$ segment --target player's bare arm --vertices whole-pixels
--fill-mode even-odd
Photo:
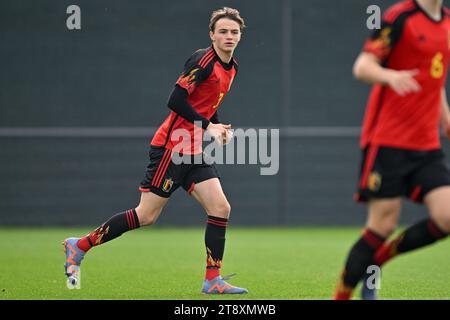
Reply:
[[[390,86],[395,92],[401,96],[404,96],[410,93],[420,91],[421,88],[418,82],[414,77],[419,74],[419,70],[403,70],[399,71],[382,67],[379,59],[374,54],[367,52],[362,52],[358,57],[353,66],[353,75],[359,80],[371,84],[382,84]]]

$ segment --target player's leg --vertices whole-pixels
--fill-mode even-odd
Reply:
[[[202,206],[207,214],[207,224],[205,232],[205,242],[207,258],[205,279],[202,290],[203,293],[212,294],[239,294],[249,292],[245,289],[230,285],[229,283],[225,282],[226,278],[221,277],[220,273],[225,245],[225,238],[226,230],[231,209],[230,205],[222,189],[220,182],[218,178],[213,178],[201,182],[195,185],[191,194]]]
[[[371,200],[368,205],[368,218],[366,226],[362,233],[362,235],[355,243],[351,249],[346,261],[345,266],[338,284],[335,295],[335,299],[350,299],[353,292],[359,281],[364,278],[367,273],[367,268],[372,265],[375,265],[374,257],[375,253],[381,246],[385,240],[395,229],[397,225],[401,210],[401,198],[394,198],[392,199],[385,199]]]
[[[115,214],[105,222],[85,236],[81,238],[69,238],[64,240],[64,250],[66,254],[66,260],[65,267],[67,276],[70,277],[79,271],[79,267],[85,255],[92,247],[100,245],[116,238],[126,232],[137,228],[155,223],[161,212],[169,198],[164,198],[150,192],[141,193],[141,199],[139,204],[136,208]]]
[[[207,164],[203,158],[203,163],[195,165],[189,171],[183,179],[183,188],[199,202],[207,213],[207,223],[205,233],[205,241],[207,260],[206,272],[202,292],[214,294],[219,293],[247,293],[246,289],[235,287],[225,282],[225,278],[220,277],[220,271],[225,245],[225,237],[229,216],[231,211],[231,207],[224,193],[219,180],[219,174],[214,165]]]
[[[206,279],[210,280],[220,275],[220,270],[224,251],[226,230],[231,209],[231,207],[223,191],[218,178],[214,178],[196,184],[191,194],[203,207],[207,214],[207,222],[205,234],[205,243],[207,255],[207,260]]]
[[[444,186],[439,188],[435,189],[425,196],[424,201],[429,210],[430,216],[438,230],[443,231],[440,233],[450,233],[450,186]]]
[[[393,240],[385,243],[377,252],[375,258],[377,264],[382,265],[397,255],[412,251],[431,244],[447,236],[450,230],[450,172],[445,164],[443,154],[439,151],[434,151],[424,156],[423,161],[425,164],[413,173],[411,177],[411,184],[409,187],[409,198],[420,203],[424,202],[430,212],[430,218],[425,219],[409,227]]]
[[[68,238],[64,240],[64,250],[66,254],[66,260],[65,265],[66,274],[69,278],[78,272],[80,264],[84,257],[86,252],[95,246],[102,244],[118,237],[125,232],[147,225],[153,224],[157,219],[171,194],[179,185],[175,184],[171,184],[171,190],[164,190],[165,185],[162,180],[167,172],[176,170],[170,160],[170,151],[163,148],[152,148],[149,153],[150,158],[150,162],[147,168],[145,176],[141,183],[140,189],[142,193],[140,202],[137,207],[116,214],[87,235],[81,238]]]
[[[157,195],[151,192],[142,192],[139,205],[135,208],[118,213],[114,215],[101,225],[84,237],[78,241],[78,247],[86,252],[95,246],[100,245],[116,238],[128,231],[144,226],[154,224],[159,216],[168,199]]]
[[[401,209],[401,198],[406,192],[405,176],[409,167],[406,162],[404,152],[400,149],[381,147],[374,145],[370,145],[362,151],[360,171],[360,178],[358,184],[358,191],[354,198],[356,201],[368,203],[368,217],[366,225],[361,236],[352,247],[346,261],[344,270],[341,274],[335,294],[335,299],[349,299],[358,282],[367,276],[367,267],[374,264],[374,254],[396,227]],[[363,295],[366,293],[363,286]],[[372,291],[371,298],[375,297]]]
[[[381,266],[398,255],[412,251],[432,244],[441,239],[445,238],[450,231],[450,187],[442,187],[430,192],[424,199],[425,203],[429,209],[430,214],[430,218],[421,221],[409,227],[393,240],[387,242],[376,252],[375,259],[376,263]]]

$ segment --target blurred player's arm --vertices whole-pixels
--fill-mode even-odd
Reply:
[[[401,71],[389,69],[382,66],[379,58],[374,54],[370,52],[362,52],[355,61],[353,68],[353,74],[357,80],[371,84],[378,84],[387,85],[393,89],[399,95],[404,96],[412,92],[416,92],[420,90],[420,86],[414,76],[418,74],[419,70],[403,70]]]
[[[383,16],[381,27],[374,30],[365,43],[362,52],[355,61],[353,68],[353,75],[359,80],[371,84],[378,84],[388,86],[400,96],[404,96],[410,93],[420,91],[420,85],[414,77],[420,72],[417,70],[395,70],[387,68],[385,66],[394,48],[401,38],[405,21],[398,13],[394,7],[389,10],[387,10]]]
[[[441,125],[448,138],[450,139],[450,110],[449,106],[446,91],[444,87],[441,92],[441,97],[442,95],[441,102]]]

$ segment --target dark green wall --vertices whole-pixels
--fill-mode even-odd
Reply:
[[[209,45],[208,26],[210,12],[217,7],[226,5],[238,8],[248,25],[236,54],[240,65],[239,74],[221,108],[221,118],[237,127],[324,126],[360,126],[369,87],[355,81],[351,74],[351,66],[369,32],[365,27],[367,7],[373,3],[385,8],[394,1],[345,0],[285,1],[117,1],[94,0],[66,1],[59,0],[21,1],[3,0],[0,5],[0,127],[157,127],[167,114],[166,99],[185,61],[194,50]],[[114,213],[135,206],[139,198],[137,188],[147,163],[147,148],[150,137],[120,138],[47,138],[1,136],[0,141],[0,225],[95,225]],[[224,188],[233,207],[232,220],[238,224],[363,224],[365,208],[352,202],[359,164],[358,137],[291,137],[282,139],[284,154],[280,176],[261,177],[257,166],[220,166]],[[180,189],[174,196],[160,220],[161,224],[203,224],[204,216],[200,207]],[[286,54],[283,39],[283,5],[290,5],[291,20],[290,83],[283,76]],[[71,3],[81,6],[82,30],[69,32],[66,27],[66,9]],[[419,208],[408,206],[404,221],[417,219],[422,212]],[[289,117],[284,121],[286,87],[290,87]]]

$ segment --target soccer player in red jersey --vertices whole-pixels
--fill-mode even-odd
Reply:
[[[221,143],[230,139],[230,125],[221,124],[218,119],[217,110],[230,88],[238,67],[233,53],[241,38],[241,34],[245,24],[237,10],[226,7],[212,12],[209,28],[212,44],[209,48],[197,50],[186,62],[182,73],[177,81],[168,101],[168,106],[171,110],[170,114],[157,131],[152,140],[149,153],[149,164],[144,178],[140,185],[141,199],[137,207],[115,215],[83,238],[69,238],[64,241],[66,256],[65,269],[70,282],[76,282],[80,264],[86,252],[93,247],[111,240],[130,230],[155,223],[172,193],[181,186],[201,204],[207,213],[207,222],[205,234],[206,256],[206,273],[202,292],[208,294],[234,294],[247,293],[246,289],[230,285],[220,274],[225,242],[225,234],[231,209],[220,184],[219,175],[214,165],[208,163],[202,151],[202,137],[205,130]],[[181,154],[190,161],[175,164],[174,157]],[[188,139],[179,139],[184,135],[188,134]],[[195,134],[200,130],[200,135]]]
[[[350,299],[354,289],[362,279],[362,299],[376,299],[376,289],[366,281],[372,278],[367,272],[370,265],[380,267],[395,256],[426,246],[446,237],[450,231],[450,173],[444,161],[444,155],[440,147],[439,126],[450,136],[450,113],[444,85],[446,81],[450,51],[450,21],[448,9],[443,6],[443,0],[409,0],[395,4],[384,13],[381,29],[375,31],[354,64],[354,74],[357,79],[373,85],[366,111],[361,138],[361,147],[363,152],[358,193],[354,200],[368,202],[368,220],[362,235],[351,249],[335,293],[335,299]],[[430,217],[408,228],[392,241],[386,240],[396,228],[402,204],[402,197],[425,204]]]

